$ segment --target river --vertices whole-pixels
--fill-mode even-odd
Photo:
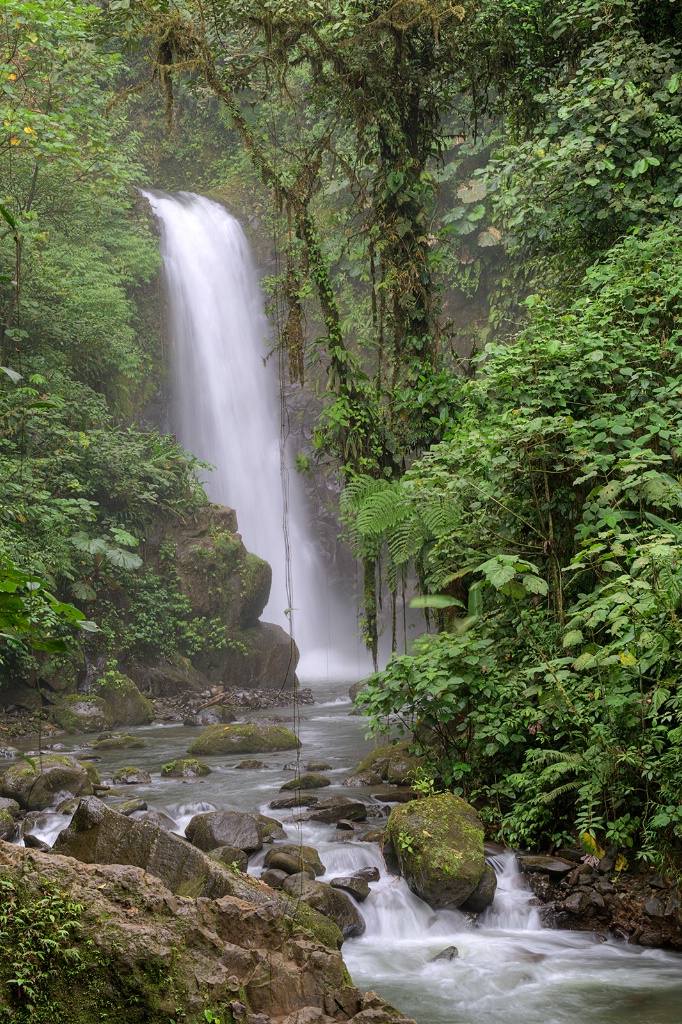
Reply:
[[[327,871],[321,881],[370,865],[379,866],[382,876],[359,909],[367,924],[364,936],[346,941],[342,951],[354,981],[362,989],[372,988],[421,1024],[677,1024],[682,1020],[682,955],[647,949],[596,934],[542,929],[511,854],[494,859],[499,889],[492,908],[473,926],[457,912],[435,912],[410,893],[403,881],[387,874],[378,845],[353,841],[336,841],[342,834],[332,827],[308,823],[298,825],[267,806],[291,776],[291,753],[262,755],[268,769],[238,770],[233,766],[243,757],[206,757],[214,772],[203,780],[160,779],[161,765],[182,755],[201,729],[159,724],[131,730],[147,741],[144,749],[102,753],[98,766],[104,781],[120,767],[132,763],[151,772],[150,785],[116,786],[122,797],[142,797],[151,807],[168,813],[180,833],[195,812],[229,808],[265,812],[283,820],[289,839],[316,846]],[[372,745],[362,719],[351,715],[346,684],[315,684],[316,705],[301,707],[297,715],[302,761],[325,760],[334,786],[323,793],[369,798],[370,790],[346,789],[341,785]],[[51,843],[70,818],[45,812],[33,832]],[[433,956],[451,944],[458,948],[459,956],[451,961],[430,962]],[[60,740],[78,755],[84,742],[80,736]],[[248,870],[258,875],[263,853],[253,857]],[[273,714],[286,720],[292,715],[291,709],[277,709]],[[245,720],[265,714],[246,711]]]

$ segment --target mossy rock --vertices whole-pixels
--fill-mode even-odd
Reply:
[[[94,692],[99,696],[105,699],[111,710],[113,717],[113,724],[118,725],[131,726],[147,724],[154,720],[154,708],[150,700],[144,697],[133,680],[121,673],[113,671],[109,671],[96,682]]]
[[[366,757],[357,768],[354,774],[356,776],[366,773],[374,773],[383,781],[398,785],[410,785],[413,781],[415,769],[422,765],[423,759],[410,753],[410,743],[408,741],[386,745],[375,750]]]
[[[59,756],[54,754],[35,758],[31,763],[25,761],[11,766],[0,778],[0,795],[15,801],[23,808],[29,810],[42,810],[54,804],[58,794],[66,792],[77,796],[90,795],[93,791],[93,785],[84,766],[71,756]]]
[[[95,742],[91,744],[93,750],[141,749],[147,745],[143,738],[129,734],[120,733],[116,734],[108,733],[102,733]]]
[[[53,708],[49,716],[52,723],[72,734],[99,732],[111,728],[114,720],[112,711],[107,701],[102,697],[94,695],[85,695],[71,694],[62,698]]]
[[[292,731],[282,726],[261,726],[253,724],[214,724],[206,729],[192,744],[187,752],[193,755],[217,755],[251,753],[260,753],[296,749],[300,746],[300,742]]]
[[[100,785],[101,781],[97,767],[93,763],[86,760],[82,761],[77,761],[86,772],[91,783],[95,786]]]
[[[189,778],[206,776],[212,772],[211,768],[203,762],[189,758],[175,760],[162,765],[161,776],[165,778]]]
[[[147,785],[151,783],[151,777],[148,772],[135,766],[125,766],[116,771],[113,777],[113,782],[117,784],[132,785],[140,784]]]
[[[446,793],[395,807],[391,812],[386,830],[386,839],[391,845],[401,872],[413,892],[435,909],[458,909],[474,894],[486,871],[483,845],[484,831],[475,809],[465,801],[453,794]]]
[[[320,774],[316,773],[308,773],[293,779],[284,784],[280,788],[280,792],[300,790],[310,790],[324,788],[331,785],[331,780]]]

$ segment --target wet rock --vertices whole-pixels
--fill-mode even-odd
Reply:
[[[260,814],[255,815],[259,825],[263,844],[286,839],[287,835],[279,820]]]
[[[262,872],[260,878],[264,883],[274,889],[278,890],[282,889],[283,883],[289,876],[286,872],[276,868],[269,868]]]
[[[430,962],[445,961],[451,961],[459,957],[459,952],[457,946],[449,946],[433,957],[432,957]]]
[[[49,716],[52,723],[72,734],[99,732],[110,728],[115,722],[109,704],[101,697],[93,695],[85,695],[71,694],[62,698],[52,709]]]
[[[582,914],[587,909],[588,903],[588,897],[586,893],[582,892],[573,892],[563,903],[563,909],[571,914],[578,915]]]
[[[386,829],[385,825],[380,827],[377,827],[365,832],[358,837],[358,841],[363,842],[377,843],[380,845],[384,843]]]
[[[128,734],[107,732],[100,735],[92,745],[93,750],[139,749],[144,748],[146,744],[145,740],[140,737]]]
[[[0,798],[0,839],[7,840],[13,836],[16,828],[16,819],[20,812],[20,808],[19,804],[16,800],[7,798]]]
[[[119,784],[131,785],[142,784],[151,784],[151,775],[146,771],[134,766],[125,766],[115,772],[113,779],[114,783]]]
[[[528,875],[528,884],[537,897],[542,900],[549,900],[552,896],[554,892],[554,886],[548,875],[538,872]]]
[[[117,671],[108,671],[94,684],[93,694],[104,699],[110,709],[115,725],[133,726],[151,723],[154,719],[154,707],[150,700],[142,695],[136,684],[127,676]]]
[[[38,810],[51,806],[58,794],[69,793],[75,796],[93,794],[93,785],[85,766],[81,764],[72,756],[52,754],[35,759],[34,763],[21,762],[10,767],[0,778],[0,795],[16,801],[23,809]]]
[[[372,866],[368,866],[359,869],[353,873],[353,877],[362,878],[368,882],[380,881],[380,873],[379,868]]]
[[[281,885],[282,890],[290,894],[298,890],[303,881],[308,880],[314,880],[314,873],[310,870],[306,870],[287,875],[285,880]]]
[[[285,872],[289,875],[300,872],[311,871],[315,877],[325,873],[325,869],[319,857],[318,851],[311,847],[292,844],[278,844],[267,853],[264,859],[264,867],[269,868],[276,868]]]
[[[204,1020],[204,1009],[225,1020],[241,1021],[237,1014],[238,998],[248,1005],[243,1024],[265,1024],[264,1018],[281,1021],[307,1007],[315,1014],[302,1017],[299,1024],[321,1024],[329,1013],[338,1024],[362,1010],[362,996],[351,984],[338,949],[324,946],[311,925],[337,943],[342,939],[334,924],[305,907],[298,908],[294,924],[281,913],[292,902],[255,883],[260,900],[247,902],[227,895],[219,899],[179,899],[159,880],[135,866],[87,864],[6,844],[0,848],[1,875],[14,883],[18,896],[18,910],[24,919],[32,920],[46,884],[67,894],[69,901],[84,907],[79,928],[71,934],[69,944],[76,952],[69,966],[68,985],[62,971],[45,972],[40,998],[53,1020],[73,1020],[75,998],[79,1016],[86,1020],[144,1021],[152,1024],[177,1018],[180,1005],[188,1021]],[[244,888],[247,882],[209,861],[213,868]]]
[[[371,891],[367,880],[356,875],[333,878],[329,883],[333,888],[342,890],[350,895],[359,902],[363,902],[369,895]]]
[[[136,811],[130,813],[129,817],[133,817],[135,821],[147,823],[154,826],[162,829],[166,832],[176,834],[177,830],[177,823],[168,815],[165,812],[153,809],[149,809],[140,812]]]
[[[136,812],[146,811],[149,808],[147,802],[141,799],[132,799],[115,805],[113,809],[126,816],[130,815]]]
[[[650,948],[660,948],[664,942],[664,936],[662,931],[657,929],[645,929],[639,936],[638,941],[639,945]]]
[[[261,726],[251,723],[247,724],[221,725],[209,726],[194,742],[189,749],[191,755],[200,754],[207,755],[214,754],[256,753],[283,750],[296,749],[300,744],[295,734],[283,726]]]
[[[337,1024],[336,1018],[330,1017],[315,1007],[305,1007],[287,1016],[280,1024]]]
[[[255,759],[247,759],[240,762],[234,766],[236,769],[245,770],[257,770],[269,768],[269,765],[262,761]]]
[[[364,802],[341,796],[334,796],[317,802],[313,809],[305,816],[310,820],[332,824],[342,819],[354,821],[364,821],[367,816],[367,809]]]
[[[392,810],[387,827],[386,835],[403,875],[412,891],[435,909],[458,909],[477,889],[486,869],[483,848],[483,827],[474,808],[454,794],[445,793],[396,807]],[[494,892],[489,889],[490,899]]]
[[[301,901],[335,922],[345,938],[362,935],[365,930],[364,920],[348,898],[340,892],[329,885],[309,878],[303,872],[287,879],[283,884],[284,891],[297,901]]]
[[[319,803],[319,797],[307,795],[305,792],[297,792],[294,796],[288,797],[277,798],[271,801],[269,805],[270,809],[289,809],[302,806],[309,806]]]
[[[26,848],[39,850],[45,853],[49,853],[52,851],[50,845],[36,836],[30,833],[25,833],[23,837],[24,845]]]
[[[205,763],[192,758],[182,758],[167,763],[162,766],[161,772],[161,776],[165,778],[189,778],[202,777],[206,776],[212,772],[211,768]]]
[[[569,860],[564,860],[557,857],[528,854],[516,854],[517,862],[521,871],[527,873],[540,872],[548,875],[554,879],[560,879],[576,868],[575,863]]]
[[[348,831],[361,831],[365,828],[362,824],[346,819],[340,819],[336,825],[337,830]]]
[[[327,787],[331,785],[331,780],[320,774],[316,773],[309,773],[297,777],[287,782],[280,787],[280,792],[318,789]]]
[[[65,799],[59,803],[55,809],[56,813],[73,815],[78,805],[80,798],[76,797],[71,797]]]
[[[301,766],[305,771],[314,773],[317,772],[323,772],[332,770],[332,766],[326,762],[322,761],[310,761]]]
[[[193,845],[206,852],[222,846],[229,845],[249,853],[256,852],[263,847],[262,829],[255,815],[237,811],[214,811],[195,815],[188,824],[185,830],[185,835]]]
[[[410,789],[404,788],[398,788],[394,789],[387,789],[372,793],[372,798],[381,803],[407,803],[417,799],[417,793]]]
[[[463,904],[461,904],[459,909],[464,912],[477,914],[481,913],[485,910],[492,904],[495,894],[497,886],[497,877],[493,868],[488,864],[486,864],[483,874],[477,886],[472,893]]]
[[[248,857],[246,853],[240,849],[233,846],[225,845],[211,850],[209,856],[231,869],[239,872],[246,873],[248,866]]]
[[[374,772],[370,771],[360,773],[351,776],[343,780],[343,785],[349,787],[367,787],[379,785],[382,781],[381,777]]]
[[[361,763],[354,774],[358,775],[368,771],[375,773],[384,781],[398,785],[409,786],[412,782],[414,770],[423,763],[423,759],[415,756],[409,752],[410,745],[407,741],[380,747],[367,756]]]

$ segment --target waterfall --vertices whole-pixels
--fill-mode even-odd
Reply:
[[[294,469],[283,474],[280,447],[280,406],[276,359],[268,359],[268,326],[248,242],[238,221],[219,204],[191,193],[144,192],[159,222],[172,338],[174,414],[179,442],[200,459],[216,467],[204,480],[210,500],[236,508],[241,535],[248,550],[271,563],[273,579],[271,596],[262,618],[288,628],[290,614],[301,656],[298,673],[301,679],[355,678],[367,673],[367,664],[355,635],[357,629],[352,611],[330,587],[326,569],[309,526],[304,494]],[[287,608],[285,529],[289,538],[294,609]]]

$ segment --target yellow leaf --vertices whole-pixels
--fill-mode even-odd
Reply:
[[[19,139],[15,137],[11,137],[10,140],[10,144],[14,146],[21,144]]]
[[[629,652],[621,653],[619,660],[625,666],[634,666],[637,662],[635,657]]]
[[[8,79],[11,81],[15,81],[17,77],[17,75],[13,73],[12,73],[8,75]]]
[[[429,838],[433,838],[433,837],[427,830],[423,830],[422,834],[425,836],[427,836]]]
[[[26,126],[28,127],[24,127],[24,132],[28,134],[33,134],[34,132],[34,130],[30,127]]]
[[[626,869],[628,865],[627,858],[621,853],[616,857],[615,868],[615,872],[620,872]]]

